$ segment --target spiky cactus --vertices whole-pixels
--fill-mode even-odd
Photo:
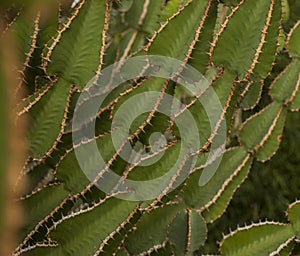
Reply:
[[[269,89],[270,100],[258,111],[253,110],[259,101],[265,80],[270,77],[279,45],[282,20],[282,4],[280,0],[243,0],[239,1],[193,0],[184,1],[142,0],[81,0],[73,9],[60,3],[55,11],[25,6],[22,10],[9,12],[7,25],[2,36],[15,35],[22,64],[17,67],[19,80],[15,90],[15,96],[25,90],[26,94],[15,108],[17,123],[25,116],[29,119],[27,159],[17,180],[17,185],[26,177],[28,181],[27,192],[18,200],[23,203],[26,217],[19,243],[13,255],[192,255],[206,242],[207,224],[213,222],[223,214],[235,192],[247,177],[254,159],[265,162],[275,154],[280,144],[287,112],[300,110],[300,55],[299,20],[294,26],[284,43],[291,59],[290,63],[274,80]],[[299,241],[299,203],[295,202],[290,208],[288,215],[290,224],[283,224],[267,222],[240,229],[225,237],[220,247],[221,255],[273,255],[290,250],[289,245]],[[120,155],[124,147],[122,143],[116,148],[114,142],[114,119],[125,103],[132,104],[126,109],[131,112],[151,106],[149,110],[136,117],[130,126],[127,138],[132,148],[147,155],[136,162],[125,161]],[[106,68],[118,61],[118,73],[124,66],[136,72],[136,76],[126,79],[111,91],[99,106],[98,111],[90,116],[87,110],[95,98],[91,91],[105,81]],[[153,180],[166,174],[175,164],[175,173],[158,184],[155,198],[123,200],[124,194],[131,195],[126,199],[133,199],[134,192],[120,188],[124,179],[139,181]],[[148,61],[153,55],[181,61],[171,77],[154,77]],[[83,127],[95,126],[93,136],[73,141],[82,128],[74,129],[78,112],[83,114]],[[91,174],[86,172],[78,159],[77,148],[83,148],[84,164],[89,171],[97,161],[96,154],[101,154],[105,164],[97,166],[97,172]],[[109,168],[121,177],[118,183],[110,184],[111,192],[101,191],[101,180],[111,183],[106,177]],[[172,115],[173,111],[178,120],[185,123],[182,113],[188,112],[195,122],[196,131],[191,138],[186,136],[190,132],[191,124],[178,125]],[[206,87],[202,90],[189,91],[182,83],[181,77],[190,78],[190,82],[197,90],[200,79]],[[198,145],[194,151],[181,155],[185,137],[191,145]],[[129,66],[125,62],[137,56],[147,61]],[[156,147],[162,140],[152,137],[156,133],[163,134],[165,139],[163,147]],[[196,70],[203,75],[195,80],[191,70]],[[98,146],[99,152],[88,151],[91,144]],[[159,112],[159,106],[164,106],[168,114]],[[112,69],[109,77],[113,80],[117,75]],[[248,118],[244,115],[249,108],[253,111]],[[80,102],[81,95],[87,95],[88,100]],[[215,114],[212,118],[207,112],[207,108]],[[212,94],[218,99],[218,110]],[[224,128],[226,141],[221,139]],[[221,142],[215,149],[214,141]],[[123,112],[124,121],[129,113]],[[168,94],[174,101],[168,102]]]

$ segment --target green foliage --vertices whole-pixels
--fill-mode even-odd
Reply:
[[[271,222],[263,222],[240,228],[232,232],[224,238],[221,244],[221,249],[222,255],[251,255],[255,254],[260,255],[272,255],[285,254],[284,250],[290,251],[289,244],[293,244],[294,237],[299,235],[299,216],[300,210],[298,200],[288,207],[287,215],[290,221],[290,224]]]
[[[299,201],[297,201],[290,205],[288,210],[287,213],[289,219],[292,225],[294,232],[298,239],[299,239],[300,233],[300,223],[299,219],[300,209],[300,205]]]
[[[175,249],[175,255],[193,255],[193,252],[197,250],[205,241],[206,237],[206,225],[201,216],[198,212],[194,210],[189,209],[181,212],[174,218],[172,222],[168,228],[168,237],[171,244]]]
[[[151,211],[142,218],[136,225],[136,229],[131,233],[129,235],[126,240],[126,247],[129,253],[135,255],[151,249],[156,245],[160,245],[166,240],[167,236],[167,228],[168,226],[176,215],[183,208],[182,205],[178,205],[170,205],[163,207],[158,208]]]
[[[28,192],[21,197],[27,215],[20,240],[14,255],[193,255],[201,252],[207,240],[208,224],[216,222],[225,212],[236,191],[247,178],[255,161],[264,162],[271,159],[279,149],[288,111],[300,110],[299,20],[290,30],[284,44],[289,56],[287,62],[280,62],[276,56],[282,54],[278,48],[280,29],[283,25],[281,0],[243,0],[239,1],[195,0],[184,1],[142,0],[82,0],[69,12],[64,13],[60,7],[58,21],[53,23],[53,15],[49,15],[49,21],[42,20],[39,14],[30,18],[22,12],[11,19],[3,33],[12,33],[20,42],[18,51],[21,64],[18,68],[20,83],[15,93],[21,88],[28,89],[17,107],[17,123],[25,114],[29,119],[27,158],[20,176],[29,178]],[[133,56],[142,56],[157,55],[175,58],[201,72],[207,81],[205,90],[198,95],[193,95],[177,81],[143,75],[141,71],[144,64],[130,67],[141,75],[122,84],[112,91],[101,105],[96,118],[94,135],[72,145],[71,136],[80,132],[73,129],[72,124],[76,118],[73,114],[79,94],[89,94],[89,90],[82,91],[88,82],[92,84],[102,77],[104,68],[117,61],[124,61]],[[263,222],[240,228],[226,236],[220,244],[221,255],[280,255],[291,252],[295,244],[299,242],[300,220],[299,204],[297,200],[287,211],[289,222]],[[112,188],[109,195],[98,189],[97,183],[106,178],[108,168],[122,177],[137,181],[153,180],[166,174],[175,165],[176,173],[163,182],[155,183],[164,187],[156,198],[150,200],[130,201],[114,198],[114,188],[122,183],[106,184]],[[130,111],[122,113],[120,120],[125,121],[147,106],[149,111],[138,116],[127,130],[130,144],[134,150],[145,153],[153,152],[134,165],[126,161],[119,155],[123,149],[121,144],[115,149],[113,141],[114,118],[122,108],[125,103]],[[181,108],[175,101],[170,104],[166,95],[171,95],[179,101],[195,120],[200,143],[196,154],[180,156],[184,135],[190,132],[190,124],[186,123],[181,130],[167,115],[159,113],[158,108],[162,106],[170,113]],[[166,142],[157,161],[157,139],[152,140],[155,133],[165,134]],[[224,125],[227,138],[224,148],[213,149],[213,139],[218,140]],[[85,173],[77,160],[75,146],[83,148]],[[184,169],[191,161],[196,163],[183,182],[178,183]],[[188,70],[182,66],[176,70],[176,77],[189,76]],[[213,100],[209,89],[213,90],[218,98],[222,112],[217,114],[218,107]],[[100,152],[105,164],[97,164],[97,174],[92,176]],[[86,113],[84,126],[91,127],[91,116]],[[85,112],[91,101],[85,101],[79,111]],[[277,60],[283,66],[279,72],[273,66]],[[216,113],[213,123],[206,109]],[[217,164],[217,173],[205,172]],[[99,152],[92,151],[89,146],[94,143],[98,148]],[[130,99],[143,93],[148,93],[131,102]],[[179,114],[177,119],[184,123],[185,119]],[[150,97],[148,92],[156,92],[156,96]],[[189,144],[195,144],[195,138],[191,138]],[[127,186],[122,193],[129,193]],[[145,195],[150,194],[145,188]]]
[[[94,75],[98,68],[96,67],[102,64],[102,36],[105,36],[105,25],[108,21],[105,12],[105,1],[82,1],[72,15],[58,32],[56,36],[48,43],[46,52],[43,56],[45,60],[43,66],[47,71],[47,75],[58,75],[69,83],[72,84],[76,84],[79,88],[83,88],[86,84]]]
[[[269,255],[279,249],[281,244],[283,244],[294,236],[290,225],[285,225],[278,223],[260,223],[245,227],[237,230],[236,233],[233,233],[229,236],[225,237],[224,241],[221,245],[221,249],[222,255],[253,255],[253,253],[257,255]]]
[[[291,57],[295,57],[299,58],[300,56],[300,49],[299,45],[300,41],[299,42],[300,32],[300,22],[297,22],[293,28],[291,29],[287,43],[288,50]]]
[[[238,8],[237,6],[224,22],[213,43],[212,53],[212,60],[214,64],[226,67],[232,72],[238,75],[239,79],[241,79],[252,74],[255,67],[258,63],[262,66],[255,75],[259,75],[265,68],[268,73],[270,60],[272,61],[272,55],[274,57],[276,46],[276,42],[279,32],[279,21],[281,17],[280,11],[278,14],[278,7],[279,1],[268,1],[261,0],[257,1],[241,1]],[[266,41],[270,34],[271,40]],[[261,34],[257,32],[261,30]],[[262,67],[265,63],[266,67]],[[271,46],[271,52],[269,49]],[[268,50],[269,54],[266,54]]]

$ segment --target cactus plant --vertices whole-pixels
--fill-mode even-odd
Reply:
[[[299,20],[290,31],[283,47],[288,51],[290,62],[280,74],[274,74],[272,69],[277,55],[282,27],[282,4],[280,0],[242,0],[238,1],[196,0],[179,1],[149,0],[80,0],[71,5],[60,3],[56,12],[47,12],[42,8],[25,5],[20,11],[17,6],[6,11],[8,19],[2,33],[15,36],[21,65],[17,66],[19,82],[14,92],[19,98],[20,90],[27,91],[15,108],[17,123],[25,116],[30,120],[27,135],[28,145],[25,162],[16,183],[26,178],[29,184],[19,200],[23,203],[26,218],[14,255],[194,255],[206,241],[208,223],[212,223],[224,213],[235,192],[247,177],[254,161],[269,161],[279,148],[288,111],[300,110],[300,55]],[[288,253],[299,240],[299,202],[295,201],[288,209],[289,223],[265,222],[239,229],[224,238],[220,245],[220,255],[272,255]],[[119,129],[113,120],[117,117],[132,122],[127,130],[130,147],[144,156],[133,163],[121,156],[125,144],[114,145]],[[145,196],[154,192],[155,198],[134,195],[121,181],[129,179],[141,182],[166,175],[175,165],[175,172],[157,184],[157,191],[145,191]],[[164,61],[177,59],[180,64],[172,67],[173,74],[168,77],[153,77],[150,72],[156,72],[151,65],[152,56],[163,56]],[[112,82],[125,67],[136,73],[135,77],[126,78],[113,89],[104,86],[107,76]],[[268,89],[269,101],[260,109],[255,108],[261,99],[263,86],[272,75],[276,76]],[[91,116],[88,109],[105,94],[107,88],[111,91]],[[86,127],[95,129],[93,135],[76,140],[76,136]],[[110,169],[121,177],[116,184],[105,177]],[[188,151],[181,155],[186,137],[189,145],[198,146],[193,152]],[[182,114],[187,112],[194,119],[196,133],[191,132],[193,127]],[[96,156],[100,151],[105,163],[99,166]],[[100,190],[103,180],[110,189],[110,193]],[[97,173],[84,172],[83,164],[90,172],[96,162]],[[147,109],[132,120],[131,116],[141,109]],[[78,147],[83,155],[84,164],[78,159]],[[184,86],[182,78],[188,78],[191,87]],[[76,126],[77,114],[82,116],[80,126]],[[96,145],[99,152],[90,151],[90,145]],[[164,143],[161,147],[160,136],[164,134]],[[119,114],[125,104],[127,112]],[[223,127],[227,140],[222,140]],[[117,69],[108,69],[117,62]],[[96,87],[98,95],[91,93]],[[162,114],[160,108],[168,109]],[[215,114],[210,116],[207,109]],[[137,63],[129,60],[142,60]]]

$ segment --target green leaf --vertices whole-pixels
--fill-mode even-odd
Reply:
[[[65,188],[69,191],[74,193],[79,192],[85,188],[89,183],[90,182],[86,176],[82,171],[77,161],[77,159],[74,151],[70,153],[65,157],[63,159],[60,163],[57,169],[56,174],[59,180],[63,181]]]
[[[263,87],[263,83],[254,81],[256,82],[251,81],[251,82],[246,83],[245,86],[242,86],[243,90],[241,94],[242,98],[240,105],[244,110],[253,109],[258,103],[261,97],[261,95]],[[241,84],[244,85],[244,83]]]
[[[118,256],[128,256],[129,255],[127,251],[126,252],[125,248],[119,248],[119,249],[116,253],[115,255]]]
[[[297,90],[295,96],[292,101],[290,105],[290,110],[293,111],[299,111],[300,107],[300,76],[299,74],[296,86]]]
[[[35,92],[32,94],[23,99],[19,105],[17,107],[17,115],[20,116],[27,112],[36,104],[37,104],[42,97],[47,94],[48,91],[52,88],[55,83],[54,81],[53,83],[49,84],[45,84],[41,87],[40,88],[36,88]]]
[[[209,222],[211,223],[215,221],[217,219],[224,213],[230,202],[234,194],[247,177],[252,163],[252,159],[250,158],[247,162],[232,180],[225,188],[223,192],[220,196],[216,201],[216,202],[203,211],[202,215],[207,223]]]
[[[79,4],[79,8],[75,10],[73,15],[65,25],[58,33],[55,39],[48,45],[49,49],[45,55],[44,69],[48,64],[47,71],[48,74],[58,74],[68,82],[76,84],[79,88],[83,88],[90,79],[92,79],[96,72],[100,63],[100,53],[102,45],[102,34],[105,27],[104,25],[106,17],[105,10],[106,12],[105,0],[92,0],[88,1],[83,1]]]
[[[181,256],[186,255],[194,255],[193,253],[200,248],[201,245],[205,242],[206,238],[206,225],[202,217],[199,213],[194,210],[190,209],[185,209],[176,216],[171,223],[168,228],[168,237],[169,241],[174,248],[175,255]]]
[[[278,254],[278,256],[291,256],[296,243],[294,241],[294,240],[285,245],[285,247],[281,250],[280,251]]]
[[[167,21],[167,19],[171,18],[171,16],[178,12],[180,8],[181,8],[189,1],[187,0],[169,0],[163,9],[162,9],[160,17],[160,22],[162,23]]]
[[[92,255],[99,250],[101,246],[104,246],[105,239],[113,235],[122,226],[121,224],[128,218],[132,218],[131,213],[135,211],[136,203],[124,200],[113,198],[111,198],[100,204],[78,212],[74,214],[71,214],[60,221],[55,230],[50,232],[50,237],[56,240],[61,244],[64,255],[72,255],[77,256],[88,255]]]
[[[32,118],[32,124],[29,131],[30,151],[32,157],[38,158],[42,157],[55,146],[56,141],[62,129],[65,112],[67,105],[70,90],[71,90],[69,83],[62,79],[58,79],[60,80],[40,99],[38,103],[33,106],[30,110],[30,114]]]
[[[264,146],[265,142],[269,139],[279,119],[283,110],[281,104],[277,103],[278,102],[273,102],[259,112],[247,119],[242,126],[239,134],[239,138],[241,142],[248,150],[252,150],[256,151],[260,148]]]
[[[179,60],[184,60],[186,54],[190,48],[191,43],[195,40],[195,33],[197,29],[202,29],[204,24],[201,24],[202,19],[206,19],[208,15],[204,13],[206,9],[211,3],[210,1],[195,0],[197,1],[192,1],[182,9],[158,30],[158,34],[155,34],[150,41],[150,45],[148,45],[146,50],[149,55],[161,55],[175,58]],[[177,33],[175,38],[174,33],[180,26],[180,33]]]
[[[131,7],[134,1],[132,0],[124,0],[118,3],[118,8],[117,6],[118,11],[123,12],[127,12]]]
[[[174,204],[157,208],[143,215],[139,222],[136,225],[136,227],[133,232],[129,233],[125,241],[125,245],[128,251],[131,255],[135,255],[147,251],[153,247],[161,244],[166,240],[167,234],[167,227],[175,216],[180,211],[185,207],[181,204]]]
[[[58,167],[56,172],[59,179],[65,183],[66,189],[74,193],[80,192],[88,185],[93,181],[97,174],[103,170],[108,162],[112,157],[115,152],[114,147],[112,143],[110,133],[97,139],[96,142],[99,147],[99,151],[94,151],[94,147],[90,147],[91,143],[83,144],[79,146],[80,148],[76,153],[73,151],[66,155],[61,161]],[[99,165],[97,170],[95,170],[95,165],[99,160],[101,156],[103,160],[102,166]],[[77,160],[78,154],[80,154],[81,165],[80,167]]]
[[[16,50],[20,58],[20,62],[29,64],[29,61],[32,56],[33,51],[36,46],[33,40],[37,36],[38,32],[39,31],[35,31],[35,20],[37,17],[32,18],[32,13],[30,16],[27,12],[22,12],[18,18],[14,22],[10,28],[10,31],[14,34],[17,41],[17,48]],[[39,26],[38,22],[37,21],[37,26]],[[36,20],[39,21],[39,19]]]
[[[63,252],[61,247],[50,247],[37,246],[36,248],[29,250],[24,253],[22,253],[22,256],[38,256],[42,255],[51,256],[64,256]]]
[[[256,153],[255,151],[255,156],[259,161],[263,162],[268,160],[275,154],[278,149],[280,145],[284,126],[285,124],[287,111],[285,108],[281,113],[275,126],[270,135],[263,145],[263,146],[258,149]]]
[[[283,18],[283,23],[285,23],[289,20],[290,14],[290,9],[288,0],[283,0],[282,3],[283,15],[282,20]]]
[[[265,38],[263,40],[265,41],[262,47],[257,60],[254,67],[252,76],[257,80],[265,79],[269,74],[272,68],[275,63],[276,52],[277,50],[280,30],[282,11],[281,5],[281,1],[274,0],[274,4],[273,9],[272,16],[270,20],[270,26],[267,27]]]
[[[17,16],[8,29],[9,30],[3,33],[4,38],[8,33],[8,38],[12,35],[11,39],[13,39],[16,47],[15,52],[18,58],[19,63],[15,63],[14,72],[17,68],[17,72],[13,75],[18,76],[19,81],[15,89],[17,93],[21,89],[23,84],[24,89],[21,94],[22,98],[24,93],[33,93],[35,88],[34,87],[33,80],[38,73],[40,73],[40,69],[36,68],[41,63],[33,61],[37,58],[36,56],[40,53],[38,48],[40,48],[39,42],[40,32],[40,23],[41,15],[36,10],[31,12],[31,13],[27,10],[22,10]]]
[[[132,27],[135,28],[144,33],[152,35],[158,28],[159,26],[159,17],[163,3],[163,1],[161,0],[152,1],[150,0],[141,0],[139,1],[133,1],[133,3],[130,9],[125,15],[125,19],[128,24]]]
[[[288,103],[294,94],[296,93],[296,95],[297,99],[292,108],[296,108],[297,103],[298,99],[299,96],[297,94],[300,94],[299,89],[298,90],[299,84],[300,60],[296,59],[292,60],[290,64],[286,66],[286,68],[275,78],[270,87],[270,92],[269,92],[272,98],[276,101],[282,103]]]
[[[275,2],[279,2],[279,0],[272,1],[264,0],[259,0],[255,1],[241,1],[241,3],[238,7],[234,9],[233,13],[228,16],[214,42],[211,51],[213,64],[225,67],[234,73],[238,75],[239,79],[243,79],[248,72],[248,69],[253,71],[265,42],[265,33],[268,33],[268,27],[273,26],[278,29],[278,15],[276,15],[276,24],[271,18],[274,12],[275,6]],[[272,32],[270,36],[274,42],[273,33]],[[265,31],[262,33],[258,33],[258,31]],[[275,47],[271,47],[273,52]]]
[[[286,40],[286,36],[284,31],[283,28],[280,28],[279,33],[278,45],[277,52],[278,53],[282,52],[285,46]]]
[[[217,17],[217,1],[213,1],[211,8],[209,10],[207,18],[205,20],[204,26],[195,45],[190,58],[188,62],[188,64],[200,71],[200,72],[204,74],[209,64],[209,57],[208,53],[213,39],[213,34]]]
[[[288,52],[291,57],[295,57],[300,58],[300,19],[294,26],[291,30],[287,40],[287,44]]]
[[[24,200],[23,199],[24,206],[26,210],[25,227],[25,232],[29,232],[42,220],[49,215],[49,213],[55,209],[68,195],[68,191],[65,190],[63,185],[61,184],[59,185],[53,185],[46,187],[30,196]]]
[[[203,89],[201,92],[202,94],[200,98],[195,104],[188,108],[188,111],[192,114],[197,126],[199,132],[200,142],[201,147],[206,143],[208,138],[212,135],[212,133],[217,127],[219,121],[222,121],[219,129],[215,135],[222,129],[226,130],[226,125],[224,116],[222,116],[222,109],[229,116],[231,111],[228,111],[229,105],[227,105],[229,100],[229,104],[232,100],[232,90],[234,90],[234,75],[229,72],[225,71],[225,73],[216,80],[210,85],[210,89],[203,92]],[[201,86],[207,87],[206,82]],[[218,139],[215,139],[216,143],[218,142]],[[227,115],[226,120],[227,122]],[[186,128],[189,129],[189,127]]]
[[[152,35],[159,27],[159,18],[164,1],[162,0],[153,1],[149,0],[144,0],[146,1],[144,2],[149,1],[149,4],[147,14],[144,19],[142,26],[141,25],[140,29],[147,32],[147,34],[148,34]],[[133,1],[136,2],[138,1]]]
[[[130,55],[131,54],[142,48],[142,47],[144,43],[144,36],[146,36],[142,33],[136,33],[136,30],[132,29],[129,29],[127,33],[123,35],[122,34],[120,40],[119,38],[117,39],[119,42],[118,48],[119,54],[121,57]],[[133,43],[132,41],[133,39]]]
[[[287,215],[289,220],[292,225],[294,232],[298,239],[300,238],[300,201],[297,201],[290,205],[287,211]]]
[[[151,180],[165,175],[166,180],[164,181],[166,182],[165,186],[167,186],[170,181],[167,177],[172,178],[166,175],[175,165],[178,168],[180,168],[181,161],[178,162],[181,148],[179,143],[172,146],[162,152],[162,154],[157,155],[144,160],[141,165],[145,164],[147,166],[138,166],[133,169],[130,173],[128,177],[129,179],[138,180]],[[154,163],[148,166],[147,162],[151,163],[154,162]],[[150,191],[146,192],[144,193],[152,193]]]
[[[241,2],[241,0],[222,0],[221,2],[228,6],[234,6],[238,5],[239,2]]]
[[[287,225],[279,223],[266,222],[266,223],[253,224],[253,225],[238,229],[231,234],[225,237],[225,238],[221,243],[221,249],[222,255],[227,256],[237,256],[244,255],[242,256],[263,255],[268,255],[277,249],[280,245],[284,243],[293,236],[293,231],[291,225]]]
[[[246,165],[245,158],[247,161],[247,153],[245,149],[241,147],[229,149],[225,152],[223,156],[220,164],[215,174],[209,181],[205,186],[199,186],[199,179],[202,174],[200,170],[193,173],[187,180],[186,185],[183,189],[182,195],[187,205],[193,208],[199,209],[203,209],[207,207],[216,201],[223,193],[225,188],[242,169]]]

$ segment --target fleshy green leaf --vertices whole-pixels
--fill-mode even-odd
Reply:
[[[161,0],[154,1],[148,0],[141,0],[139,1],[133,1],[133,3],[130,9],[125,15],[126,22],[132,27],[137,29],[143,32],[144,33],[152,35],[158,28],[159,26],[159,17],[163,3],[163,1]]]
[[[300,97],[297,94],[300,94],[299,89],[299,85],[300,61],[295,59],[285,68],[285,70],[280,73],[275,79],[271,85],[270,90],[270,94],[272,98],[276,101],[281,103],[285,103],[289,102],[292,96],[296,94],[296,98]],[[297,103],[298,99],[297,99],[292,108],[296,108]]]
[[[227,184],[233,181],[232,180],[241,170],[246,163],[245,158],[247,161],[247,151],[240,147],[227,150],[224,154],[222,158],[221,162],[215,174],[209,181],[205,186],[199,186],[199,179],[201,174],[200,170],[192,174],[187,180],[182,196],[184,197],[186,204],[193,208],[200,209],[207,205],[207,207],[216,201],[222,194]]]
[[[147,14],[144,19],[143,24],[140,29],[151,35],[159,28],[159,18],[163,4],[164,1],[160,0],[154,1],[148,0],[144,0],[146,1],[144,2],[149,1],[148,11]],[[138,1],[133,1],[136,2]]]
[[[282,248],[278,254],[278,256],[291,256],[296,243],[293,241],[289,242],[283,249]]]
[[[127,238],[125,242],[125,246],[130,254],[135,255],[147,251],[154,246],[162,244],[166,240],[167,234],[167,227],[178,212],[182,210],[184,206],[178,204],[176,205],[170,205],[162,207],[155,209],[148,213],[144,215],[141,219],[136,225],[136,229],[131,233],[129,233]]]
[[[243,91],[241,95],[242,97],[242,99],[240,105],[244,110],[253,109],[258,103],[260,99],[262,91],[263,85],[263,83],[261,82],[251,82],[253,81],[246,83],[245,86],[242,87]]]
[[[231,6],[235,6],[242,0],[223,0],[222,2],[226,5]]]
[[[300,107],[300,73],[298,76],[298,79],[296,83],[297,83],[296,86],[297,90],[295,96],[292,101],[290,105],[290,110],[293,111],[299,111]]]
[[[44,69],[48,64],[47,71],[48,74],[59,74],[63,78],[70,83],[74,83],[82,89],[90,79],[95,75],[100,63],[100,53],[102,45],[102,35],[105,25],[104,25],[106,16],[105,11],[106,11],[105,0],[91,0],[89,1],[82,1],[79,5],[78,9],[75,10],[73,15],[65,25],[58,33],[56,37],[48,47],[50,48],[45,55],[46,62],[44,62]]]
[[[28,65],[29,64],[29,60],[32,56],[33,51],[36,46],[34,42],[33,43],[33,39],[37,39],[36,38],[38,31],[35,32],[35,25],[34,21],[37,17],[32,18],[28,18],[30,17],[28,13],[24,12],[23,12],[16,20],[9,29],[14,33],[17,41],[17,45],[18,49],[16,49],[20,58],[22,65],[25,61]],[[37,27],[39,19],[37,19]]]
[[[299,240],[300,236],[300,202],[298,201],[297,201],[290,205],[287,212],[288,218],[290,221],[294,230],[295,234]]]
[[[150,41],[151,44],[147,46],[147,50],[148,54],[155,55],[161,55],[175,58],[179,60],[184,60],[185,56],[189,49],[191,44],[194,40],[196,29],[202,29],[203,25],[201,22],[202,20],[207,18],[207,14],[205,12],[206,8],[211,5],[211,1],[195,0],[197,1],[192,1],[187,5],[179,12],[169,20],[169,22],[159,29],[158,32]],[[177,37],[173,37],[174,33],[180,27],[180,33],[177,33]]]
[[[168,18],[169,18],[173,15],[189,1],[187,0],[169,0],[166,5],[163,9],[160,16],[160,22],[166,22]]]
[[[211,135],[219,121],[222,120],[219,131],[226,126],[225,122],[225,118],[221,116],[221,110],[223,109],[226,114],[230,114],[228,110],[229,106],[228,103],[230,103],[232,99],[232,91],[234,90],[234,86],[233,82],[235,77],[229,72],[225,71],[225,73],[215,81],[213,83],[210,89],[213,90],[207,90],[201,95],[200,100],[195,103],[195,104],[188,108],[188,111],[191,112],[198,128],[201,146],[203,146]],[[218,141],[217,139],[214,141]]]
[[[186,255],[193,255],[194,251],[198,250],[204,242],[206,238],[206,225],[202,217],[199,213],[194,210],[189,209],[185,209],[178,214],[173,220],[168,228],[168,238],[171,244],[175,249],[175,255],[181,256]]]
[[[56,172],[59,179],[64,182],[65,186],[68,191],[76,193],[84,189],[85,186],[89,184],[89,181],[83,172],[78,164],[76,156],[74,152],[71,152],[62,160]]]
[[[215,203],[208,207],[202,214],[206,222],[212,222],[214,221],[222,215],[225,211],[234,194],[246,178],[250,170],[252,159],[249,159],[247,162],[237,174],[237,175],[233,177],[232,181],[227,185],[222,193]]]
[[[256,114],[247,119],[241,128],[239,136],[241,142],[247,149],[256,151],[260,148],[264,146],[264,143],[268,140],[272,133],[280,117],[283,110],[281,104],[274,102],[269,105]]]
[[[81,145],[81,149],[77,152],[81,152],[81,160],[85,160],[81,162],[83,168],[80,167],[77,161],[77,156],[74,151],[71,152],[64,157],[60,163],[57,169],[57,177],[62,181],[63,181],[67,189],[73,193],[77,193],[81,191],[92,181],[93,181],[97,174],[102,171],[107,163],[111,158],[115,151],[111,139],[110,134],[104,136],[99,138],[96,142],[99,146],[99,151],[94,152],[89,143]],[[103,161],[102,166],[98,166],[97,170],[94,169],[94,167],[101,155]]]
[[[99,250],[104,240],[115,232],[126,219],[130,217],[136,206],[136,202],[134,202],[112,198],[107,200],[99,205],[95,206],[69,216],[57,225],[56,229],[50,232],[50,236],[61,244],[64,255],[76,255],[80,256],[85,255],[93,255],[98,250]]]
[[[35,225],[43,219],[63,201],[67,197],[68,193],[64,188],[62,184],[58,185],[54,185],[44,188],[36,193],[27,198],[23,201],[26,212],[25,227],[25,231],[31,231]]]
[[[280,145],[282,136],[283,130],[285,123],[287,111],[285,108],[281,113],[275,126],[270,135],[263,145],[263,146],[259,148],[255,154],[255,156],[259,161],[263,162],[268,160],[275,154],[278,149]]]
[[[277,249],[280,245],[284,243],[293,236],[293,231],[291,225],[286,225],[279,223],[270,223],[266,223],[254,224],[250,226],[236,230],[231,234],[225,237],[224,241],[221,244],[221,249],[222,255],[227,256],[237,256],[244,255],[242,256],[263,255],[268,255]]]
[[[217,18],[217,1],[213,2],[208,14],[207,18],[205,20],[204,26],[195,45],[193,50],[189,62],[188,60],[188,64],[200,71],[201,73],[205,72],[209,63],[209,57],[208,53],[213,39],[213,34],[215,25]]]
[[[68,82],[67,82],[62,79],[60,79],[41,99],[30,111],[30,114],[33,120],[29,134],[30,146],[30,152],[33,157],[38,158],[43,156],[54,146],[57,139],[62,129],[64,117],[67,105],[69,94],[71,87]]]
[[[118,11],[123,12],[127,12],[131,7],[134,1],[132,0],[124,0],[120,2],[119,1],[118,10]]]
[[[288,38],[287,46],[288,50],[290,56],[300,58],[300,19],[294,26],[291,30],[289,35]]]
[[[39,248],[39,246],[24,253],[22,253],[22,256],[38,256],[42,255],[53,256],[64,256],[63,252],[61,247],[44,247],[43,245],[41,246]]]
[[[212,60],[215,65],[226,67],[228,69],[232,72],[238,75],[239,79],[243,79],[245,75],[249,72],[248,69],[253,71],[265,42],[265,36],[270,26],[274,26],[276,29],[276,24],[271,24],[272,19],[271,19],[275,9],[275,2],[279,2],[279,0],[270,1],[266,0],[259,0],[257,1],[242,1],[238,8],[234,9],[233,13],[226,20],[223,25],[223,27],[213,43],[212,52]],[[276,23],[278,29],[278,20],[281,18],[276,15]],[[273,33],[270,34],[271,38],[273,40]],[[258,33],[258,31],[263,31],[262,33]],[[276,43],[275,45],[274,44],[276,50]]]
[[[276,55],[278,40],[279,40],[280,24],[282,13],[281,5],[281,1],[274,0],[273,12],[272,12],[270,20],[270,24],[267,28],[263,46],[262,45],[261,51],[255,65],[254,69],[252,70],[253,74],[252,76],[257,80],[265,79],[268,75],[272,68],[274,64]]]

